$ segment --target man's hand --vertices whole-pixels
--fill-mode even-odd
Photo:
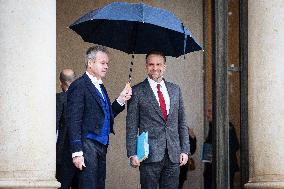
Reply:
[[[85,167],[86,167],[84,161],[84,157],[82,156],[77,156],[73,158],[73,162],[76,167],[80,170],[82,170],[84,166]]]
[[[188,154],[184,153],[181,153],[180,156],[180,166],[185,165],[187,163],[188,159]]]
[[[130,83],[127,83],[125,87],[121,93],[120,94],[117,100],[122,103],[125,104],[125,102],[131,98],[132,93],[132,89],[130,85]]]
[[[133,168],[136,168],[140,166],[140,162],[137,157],[136,154],[134,157],[133,155],[130,159],[130,163]]]

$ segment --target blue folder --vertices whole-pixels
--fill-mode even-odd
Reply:
[[[207,162],[212,163],[213,152],[212,145],[213,144],[205,143],[203,144],[202,157],[202,162]]]
[[[148,134],[148,132],[142,132],[137,138],[137,155],[138,159],[140,162],[146,159],[147,157],[148,159],[149,151]]]

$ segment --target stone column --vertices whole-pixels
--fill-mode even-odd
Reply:
[[[26,188],[38,188],[47,189],[60,187],[60,185],[55,179],[55,145],[56,141],[55,126],[55,91],[56,49],[56,0],[0,0],[0,109],[0,188]]]
[[[245,186],[246,188],[259,189],[265,189],[284,188],[284,122],[283,118],[284,112],[284,13],[284,0],[249,0],[248,5],[248,78],[249,134],[249,182]]]

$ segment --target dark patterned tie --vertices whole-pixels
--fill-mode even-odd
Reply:
[[[167,120],[167,113],[165,100],[162,93],[160,89],[160,84],[157,84],[157,89],[158,89],[157,91],[159,100],[160,106],[164,119]]]

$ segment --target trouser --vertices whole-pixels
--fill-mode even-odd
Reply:
[[[62,163],[58,168],[59,176],[58,180],[61,184],[61,185],[60,189],[70,189],[70,187],[73,189],[78,189],[79,187],[79,171],[74,165],[72,161],[72,157],[71,153],[66,150],[63,155],[63,158]]]
[[[100,143],[94,140],[88,139],[85,140],[83,145],[84,159],[84,160],[86,167],[81,171],[80,176],[80,182],[79,180],[80,189],[105,189],[106,169],[106,160],[107,146]]]
[[[162,161],[158,162],[145,163],[141,163],[140,168],[140,179],[141,189],[157,189],[159,185],[159,189],[177,189],[179,185],[179,173],[180,169],[179,167],[179,163],[175,163],[171,162],[171,161],[167,152],[166,152],[164,157]]]
[[[206,162],[204,166],[204,174],[203,172],[204,180],[204,189],[212,189],[212,181],[213,183],[212,176],[212,163],[210,163]]]

